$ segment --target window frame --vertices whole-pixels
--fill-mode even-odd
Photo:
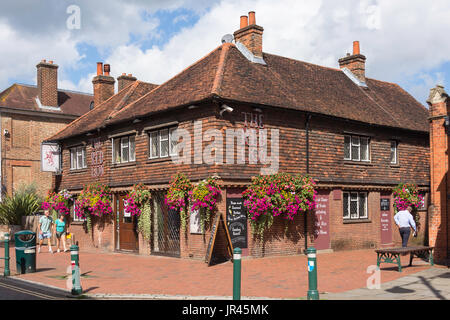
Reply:
[[[343,194],[343,220],[346,221],[352,221],[365,220],[369,219],[368,206],[368,192],[362,191],[344,191]],[[351,209],[351,205],[352,201],[356,203],[357,212],[357,216],[352,216]],[[361,214],[360,205],[361,203],[361,195],[364,195],[365,204],[364,207],[364,212],[362,216]],[[356,199],[351,197],[356,194]],[[347,198],[347,204],[345,204],[345,198]],[[344,215],[346,211],[348,215]]]
[[[364,162],[368,163],[371,162],[371,154],[370,149],[371,141],[370,137],[364,136],[346,134],[344,137],[344,161],[360,162]],[[366,141],[367,148],[365,156],[367,158],[363,160],[363,142],[361,141]],[[353,149],[357,147],[357,159],[354,154]],[[347,158],[345,153],[348,148],[349,155]],[[347,141],[348,139],[348,145]]]
[[[173,143],[172,137],[173,133],[179,127],[175,126],[171,126],[167,127],[163,127],[158,129],[152,130],[147,132],[148,138],[148,157],[150,160],[159,159],[166,159],[172,156],[176,155],[175,150]],[[163,143],[167,143],[167,152],[162,156],[162,151]],[[156,153],[158,154],[153,154],[153,144],[156,140]]]
[[[80,218],[76,215],[75,211],[75,207],[76,205],[74,200],[73,203],[72,203],[70,212],[71,214],[72,222],[82,222],[86,221],[86,218]]]
[[[136,161],[136,134],[130,134],[126,135],[118,136],[111,138],[112,152],[112,164],[123,164],[132,163]],[[116,148],[118,148],[119,156],[120,160],[117,162],[116,155]],[[125,150],[127,150],[127,161],[122,160],[124,159]],[[132,147],[132,142],[133,140],[134,147]],[[134,154],[131,152],[134,151]]]
[[[87,168],[86,147],[87,146],[81,145],[77,145],[79,146],[74,146],[69,148],[70,158],[70,170],[74,171],[75,170],[80,170],[85,169]],[[81,157],[81,165],[79,162],[80,158],[78,157]]]
[[[398,141],[394,140],[390,140],[390,164],[395,165],[397,165],[399,163],[398,154]],[[395,160],[394,163],[391,159],[392,157],[393,147],[393,143],[395,144],[394,151]]]

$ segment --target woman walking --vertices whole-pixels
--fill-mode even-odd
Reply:
[[[55,224],[56,228],[57,248],[57,252],[60,252],[60,246],[61,238],[63,244],[64,252],[67,252],[66,243],[66,225],[65,218],[64,214],[60,214],[60,216],[58,220],[56,220]]]

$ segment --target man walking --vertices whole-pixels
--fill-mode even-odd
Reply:
[[[412,227],[414,231],[414,235],[417,233],[416,226],[413,216],[411,215],[412,209],[411,205],[405,210],[399,211],[394,217],[395,222],[399,228],[400,235],[402,239],[402,247],[407,247],[407,245],[409,238],[411,230]]]
[[[39,240],[38,253],[40,253],[41,246],[43,243],[44,239],[47,239],[48,243],[49,252],[52,253],[51,242],[51,228],[53,223],[52,218],[48,215],[50,214],[49,210],[45,210],[44,212],[44,216],[41,217],[39,221],[39,225],[38,229],[39,233]]]

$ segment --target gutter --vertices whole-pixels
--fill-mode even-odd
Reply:
[[[310,126],[310,122],[312,115],[308,113],[306,113],[306,120],[305,124],[306,136],[306,172],[308,176],[310,172],[309,164],[310,162],[309,151],[309,136]],[[305,253],[308,246],[307,245],[307,214],[304,214],[304,220],[305,246]]]

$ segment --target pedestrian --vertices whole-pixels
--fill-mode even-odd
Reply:
[[[414,236],[416,236],[417,232],[416,225],[413,217],[411,214],[412,210],[412,206],[408,206],[405,210],[400,211],[394,216],[394,220],[397,225],[399,228],[400,235],[402,239],[402,247],[407,247],[407,245],[411,231],[411,227],[414,231]]]
[[[50,211],[48,210],[44,210],[44,214],[39,220],[38,230],[39,234],[39,238],[38,253],[40,253],[41,247],[43,243],[44,239],[47,239],[49,252],[53,253],[51,246],[51,229],[53,222],[52,218],[48,215],[50,215]]]
[[[59,254],[60,250],[60,244],[62,240],[64,251],[65,252],[67,252],[66,243],[66,234],[67,232],[65,218],[64,214],[60,214],[59,219],[56,220],[55,225],[56,231],[57,247],[57,251]]]

